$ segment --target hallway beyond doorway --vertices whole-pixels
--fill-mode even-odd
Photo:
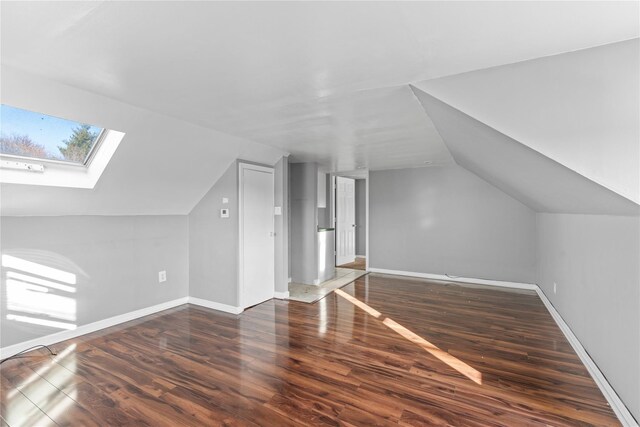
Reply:
[[[360,270],[366,270],[366,258],[364,257],[356,257],[355,261],[351,263],[344,264],[337,267],[344,268]]]

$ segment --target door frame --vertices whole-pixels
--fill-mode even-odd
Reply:
[[[369,217],[369,194],[370,190],[369,183],[369,170],[367,169],[363,175],[361,170],[356,173],[345,173],[335,172],[331,173],[330,183],[331,187],[330,195],[331,201],[330,210],[332,227],[337,230],[336,225],[336,177],[340,176],[348,178],[359,179],[365,179],[365,230],[366,240],[365,249],[366,271],[369,271],[370,266],[369,233],[370,228],[369,227],[370,222]],[[337,256],[335,248],[334,249],[334,257]],[[334,242],[337,246],[337,237]]]
[[[239,238],[238,247],[238,304],[241,310],[247,309],[245,301],[244,266],[244,228],[243,205],[244,187],[243,172],[247,169],[270,173],[271,177],[271,184],[274,194],[274,204],[275,202],[275,168],[246,162],[238,162],[238,234]],[[274,268],[273,287],[271,291],[272,299],[275,295],[275,239],[274,237],[273,242],[274,246],[273,259]],[[273,217],[272,232],[275,236],[275,220],[274,209],[272,205],[271,210]]]

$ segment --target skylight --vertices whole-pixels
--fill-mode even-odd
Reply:
[[[88,163],[105,130],[99,127],[21,109],[2,104],[0,108],[0,154],[7,156],[84,165]]]
[[[0,183],[43,186],[63,187],[93,189],[125,136],[123,132],[16,108],[8,105],[0,104]]]

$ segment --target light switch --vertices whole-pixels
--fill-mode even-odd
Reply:
[[[229,218],[229,210],[228,208],[224,208],[220,210],[220,217],[223,218]]]
[[[282,208],[280,206],[276,206],[274,209],[274,215],[282,215]]]
[[[222,202],[223,204],[227,204],[229,203],[229,199],[225,197],[223,199],[222,197]]]

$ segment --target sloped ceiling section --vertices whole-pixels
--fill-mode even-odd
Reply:
[[[575,172],[563,165],[503,134],[489,126],[458,110],[415,87],[411,87],[440,133],[455,161],[459,164],[538,212],[629,215],[640,215],[640,206],[633,202]]]
[[[45,79],[3,65],[1,71],[2,102],[13,106],[126,132],[125,137],[93,190],[11,184],[1,184],[1,214],[12,216],[85,215],[151,215],[188,214],[191,210],[224,172],[232,161],[238,158],[274,165],[285,153],[278,149],[205,128]]]
[[[636,203],[640,203],[640,39],[635,39],[601,46],[417,83],[416,87],[487,125]]]

